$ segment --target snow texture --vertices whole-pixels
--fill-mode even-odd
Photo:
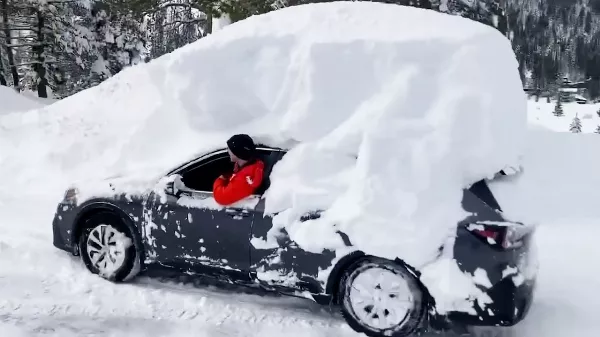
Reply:
[[[595,156],[600,146],[600,137],[596,134],[585,134],[557,133],[536,128],[528,133],[527,142],[527,153],[523,161],[523,172],[515,176],[498,179],[491,183],[490,187],[503,209],[506,215],[515,220],[543,224],[548,222],[565,221],[585,222],[594,221],[600,217],[600,210],[597,206],[597,202],[600,198],[600,174],[600,161],[590,160],[589,156]],[[548,189],[541,189],[540,185],[547,185]],[[573,198],[578,202],[567,202]],[[558,118],[551,115],[550,118]]]
[[[14,112],[20,112],[38,108],[42,107],[43,105],[42,101],[35,100],[34,98],[18,93],[11,88],[4,86],[0,86],[0,115],[8,114]]]

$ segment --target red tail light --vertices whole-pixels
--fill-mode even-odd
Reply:
[[[502,234],[499,228],[495,228],[488,226],[480,224],[467,224],[467,229],[476,236],[486,241],[491,245],[496,245],[500,243],[500,238]]]
[[[521,247],[524,241],[523,241],[529,234],[533,232],[534,227],[530,226],[526,226],[520,223],[502,222],[496,223],[478,223],[468,224],[465,228],[477,237],[485,241],[492,246],[505,249],[512,249]]]
[[[482,230],[476,229],[472,232],[484,238],[489,239],[497,240],[499,233],[492,230],[486,229],[488,230]]]

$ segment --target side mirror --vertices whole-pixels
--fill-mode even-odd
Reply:
[[[166,186],[165,190],[166,194],[178,197],[180,196],[183,189],[185,189],[185,186],[181,179],[181,175],[175,175],[171,177],[168,177],[172,179],[166,185]]]

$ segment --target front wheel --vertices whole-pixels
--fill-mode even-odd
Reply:
[[[80,254],[85,265],[89,271],[113,282],[120,282],[132,277],[136,269],[137,254],[133,239],[127,227],[119,217],[115,214],[107,212],[103,212],[95,215],[86,220],[79,241],[79,246]]]
[[[363,333],[371,337],[401,337],[410,336],[421,324],[425,316],[425,307],[423,295],[416,278],[403,266],[391,261],[377,258],[365,258],[356,262],[341,276],[339,292],[342,314],[348,323],[355,331]]]

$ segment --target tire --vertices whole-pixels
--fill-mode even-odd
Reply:
[[[134,239],[129,229],[118,215],[111,212],[104,212],[93,215],[85,220],[79,240],[79,249],[82,260],[89,271],[94,274],[113,282],[122,282],[127,280],[133,278],[139,269],[139,256],[134,243]]]
[[[388,260],[371,257],[367,257],[359,260],[351,265],[342,275],[339,283],[338,296],[342,314],[349,326],[355,331],[371,337],[406,337],[414,333],[421,325],[426,315],[426,307],[423,293],[415,276],[400,264]],[[404,306],[402,299],[410,299]],[[390,284],[398,282],[396,287]],[[378,318],[384,316],[383,320]]]

